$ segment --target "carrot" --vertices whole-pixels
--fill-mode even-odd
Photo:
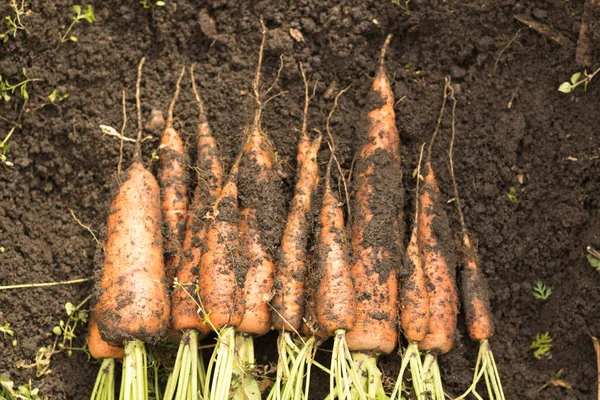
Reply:
[[[424,144],[421,149],[417,171],[417,177],[415,201],[415,216],[410,240],[405,255],[405,263],[410,272],[407,278],[403,283],[400,295],[400,309],[401,319],[400,324],[401,330],[410,343],[402,356],[402,362],[394,390],[391,396],[392,400],[401,399],[403,377],[406,369],[410,364],[411,379],[415,394],[419,397],[426,391],[422,377],[422,366],[417,343],[425,338],[429,329],[430,313],[429,293],[427,291],[428,282],[423,269],[422,253],[419,244],[419,184],[421,177],[421,166]]]
[[[242,290],[248,265],[240,246],[238,196],[237,181],[241,154],[235,160],[228,177],[214,205],[205,237],[204,249],[201,259],[199,275],[199,295],[204,319],[218,334],[218,340],[208,367],[203,395],[206,400],[228,398],[232,380],[235,352],[235,329],[242,321],[245,309],[242,297]]]
[[[318,185],[319,175],[317,159],[317,155],[321,142],[321,134],[311,141],[310,147],[306,147],[306,142],[309,137],[306,120],[311,97],[308,90],[308,82],[301,66],[301,71],[305,85],[305,100],[303,124],[297,151],[298,168],[294,194],[290,205],[285,228],[283,232],[276,271],[275,286],[276,291],[271,303],[274,310],[272,317],[272,327],[279,330],[296,332],[301,328],[305,305],[305,280],[307,273],[307,246],[314,194]]]
[[[454,96],[454,90],[450,87],[450,97],[453,102],[452,109],[452,133],[449,151],[449,167],[454,193],[454,197],[461,227],[461,233],[463,248],[463,255],[461,275],[461,292],[467,326],[470,338],[480,343],[480,347],[474,373],[473,383],[465,393],[457,399],[465,398],[469,392],[479,397],[475,388],[483,376],[489,398],[497,400],[504,400],[505,398],[500,378],[491,347],[488,340],[493,336],[495,328],[493,321],[489,298],[489,289],[485,278],[478,264],[477,250],[470,239],[462,210],[454,169],[453,152],[455,137],[455,122],[456,100]]]
[[[198,312],[199,305],[195,298],[199,269],[202,252],[201,248],[206,236],[207,223],[205,217],[221,191],[223,174],[219,151],[207,120],[203,102],[197,91],[192,66],[190,70],[192,85],[199,109],[199,121],[197,137],[197,156],[196,169],[198,176],[194,197],[187,219],[181,264],[177,272],[177,281],[171,297],[171,338],[179,338],[183,335],[173,370],[165,388],[164,399],[169,400],[188,393],[202,391],[206,378],[202,353],[198,351],[198,342],[211,331],[211,326],[205,323]]]
[[[419,349],[427,352],[423,364],[423,374],[425,382],[426,391],[431,391],[434,399],[439,400],[445,399],[437,359],[438,355],[444,354],[452,349],[455,337],[458,308],[458,298],[455,280],[455,264],[452,251],[452,240],[449,230],[449,224],[443,206],[444,204],[431,162],[432,149],[441,124],[446,105],[450,80],[446,78],[442,105],[436,127],[429,144],[427,156],[424,168],[424,187],[419,196],[418,239],[423,261],[423,268],[429,283],[428,289],[430,305],[430,313],[429,330],[425,338],[419,342]]]
[[[335,153],[334,141],[329,128],[330,119],[336,107],[340,95],[348,89],[344,89],[336,96],[333,108],[327,120],[327,130],[330,140],[330,148],[331,154],[327,167],[324,190],[320,215],[320,229],[318,234],[317,251],[317,272],[319,281],[315,295],[316,314],[320,327],[330,336],[335,336],[331,361],[330,374],[330,396],[337,396],[338,400],[347,399],[352,399],[351,386],[362,389],[357,373],[354,368],[345,339],[346,331],[353,329],[356,319],[356,296],[353,282],[350,273],[349,257],[342,205],[335,196],[331,188],[331,169]]]
[[[92,316],[89,323],[89,332],[87,340],[88,349],[92,357],[96,359],[103,359],[107,358],[112,359],[123,359],[124,351],[122,347],[114,346],[106,342],[101,338],[98,326],[95,320],[95,316]]]
[[[373,82],[371,96],[378,99],[378,103],[367,112],[368,130],[356,158],[356,173],[354,207],[351,231],[351,241],[355,259],[351,270],[358,290],[357,317],[355,328],[346,335],[348,345],[351,350],[369,352],[376,354],[388,354],[395,348],[397,341],[396,323],[398,312],[397,307],[398,287],[396,270],[400,262],[401,251],[398,247],[398,240],[401,235],[398,220],[402,207],[401,174],[398,131],[395,124],[394,99],[384,67],[384,56],[392,36],[388,36],[382,49],[379,69]],[[380,176],[386,176],[386,183],[378,182]],[[389,237],[389,243],[384,240]]]
[[[95,308],[96,320],[102,339],[111,344],[121,344],[125,345],[123,376],[121,387],[121,399],[147,399],[148,393],[145,363],[146,359],[144,342],[156,343],[167,331],[170,309],[165,282],[161,227],[160,191],[157,181],[141,162],[141,146],[142,126],[140,96],[140,89],[142,69],[145,59],[143,58],[138,67],[138,77],[136,85],[136,104],[138,120],[138,131],[133,163],[122,178],[118,194],[111,203],[107,226],[107,240],[105,248],[105,257],[98,288],[99,294]]]
[[[328,335],[320,335],[324,330],[318,330],[313,307],[305,307],[307,298],[312,299],[306,291],[308,269],[312,264],[311,254],[307,254],[308,237],[311,230],[311,222],[313,199],[319,181],[319,167],[317,161],[317,156],[322,139],[320,134],[311,140],[308,130],[308,113],[310,101],[314,95],[315,86],[310,94],[308,81],[301,63],[299,66],[305,89],[305,96],[303,122],[297,147],[297,175],[293,198],[289,207],[286,224],[281,241],[276,268],[274,287],[275,291],[271,302],[272,312],[272,328],[280,331],[278,342],[278,359],[276,379],[268,398],[285,399],[293,393],[297,397],[303,394],[307,399],[308,393],[313,352],[316,344],[326,339]]]
[[[161,207],[166,228],[165,247],[165,269],[169,282],[172,282],[181,261],[181,246],[185,233],[185,222],[189,204],[186,185],[186,179],[185,154],[183,140],[173,125],[173,117],[174,107],[179,95],[181,81],[185,73],[185,67],[183,67],[176,84],[176,91],[169,107],[165,130],[164,130],[158,150],[158,154],[160,162],[160,168],[158,180],[161,187]]]

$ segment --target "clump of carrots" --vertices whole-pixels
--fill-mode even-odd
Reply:
[[[299,65],[304,84],[304,112],[297,147],[294,194],[285,214],[286,197],[274,147],[261,127],[262,114],[273,86],[261,94],[260,76],[267,31],[264,26],[253,90],[256,107],[238,155],[227,174],[191,69],[191,82],[199,112],[199,122],[195,139],[197,180],[192,200],[187,185],[188,160],[183,139],[174,126],[174,110],[186,70],[180,70],[158,152],[160,168],[157,181],[141,161],[141,125],[140,85],[143,60],[139,63],[136,90],[138,129],[133,164],[121,175],[119,191],[112,202],[107,227],[105,256],[90,326],[88,346],[93,357],[102,361],[91,399],[114,399],[116,359],[124,359],[119,399],[148,399],[146,343],[154,344],[167,337],[180,345],[164,391],[164,399],[261,399],[264,388],[256,371],[255,337],[279,330],[277,370],[268,400],[308,399],[311,366],[316,365],[330,375],[329,399],[402,399],[404,373],[409,368],[415,397],[443,400],[445,396],[437,358],[451,350],[454,344],[459,305],[453,240],[432,161],[433,146],[439,133],[448,98],[452,100],[452,137],[448,159],[461,231],[461,291],[470,338],[481,343],[472,386],[458,399],[477,393],[477,383],[484,377],[490,399],[505,399],[489,341],[494,331],[486,285],[462,212],[454,171],[453,154],[456,100],[448,77],[445,82],[442,108],[423,161],[423,144],[417,168],[414,218],[407,247],[404,241],[404,196],[399,135],[396,121],[394,96],[384,63],[391,35],[384,42],[359,131],[351,183],[347,183],[337,156],[330,120],[345,89],[337,95],[326,123],[329,153],[318,203],[321,208],[313,210],[320,179],[318,157],[323,136],[308,133],[308,109],[317,87],[311,91],[303,66]],[[378,358],[396,349],[400,332],[407,340],[397,381],[390,395],[377,364]],[[330,369],[314,362],[314,352],[328,337],[334,337]],[[217,336],[213,354],[205,366],[199,342],[212,333]],[[347,213],[332,181],[335,164],[348,204]],[[314,210],[317,215],[314,228],[311,220]]]

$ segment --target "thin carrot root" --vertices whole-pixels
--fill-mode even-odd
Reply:
[[[233,368],[233,372],[232,393],[233,399],[246,400],[261,400],[261,392],[258,382],[255,377],[256,367],[254,349],[254,341],[252,336],[245,334],[236,333],[235,339],[236,345],[235,357]]]
[[[206,373],[202,353],[199,349],[199,332],[193,329],[185,331],[181,340],[173,370],[168,379],[163,399],[166,400],[186,398],[187,395],[191,393],[194,398],[198,398],[203,391],[206,378]]]
[[[123,361],[122,379],[119,400],[148,400],[147,356],[144,342],[140,340],[133,340],[125,343],[125,351]]]
[[[412,385],[414,394],[417,400],[427,400],[425,384],[423,378],[423,367],[417,343],[412,341],[407,347],[403,355],[399,374],[394,389],[390,398],[392,400],[402,400],[402,387],[404,372],[405,374],[407,367],[410,371]]]
[[[90,400],[114,400],[115,398],[114,394],[115,384],[115,360],[112,358],[106,358],[102,360],[100,369],[96,379],[93,391]]]
[[[478,399],[482,400],[483,398],[477,391],[477,386],[481,379],[484,379],[487,391],[488,398],[491,400],[505,400],[505,398],[499,374],[491,348],[488,340],[481,341],[472,384],[463,394],[454,400],[463,400],[469,393]]]
[[[228,399],[232,383],[235,361],[235,329],[231,326],[224,326],[218,333],[216,345],[208,365],[206,375],[202,399],[207,400],[215,400]]]
[[[423,363],[422,375],[425,386],[425,391],[431,400],[445,400],[445,396],[439,368],[438,359],[436,354],[432,352],[427,352],[424,358]]]

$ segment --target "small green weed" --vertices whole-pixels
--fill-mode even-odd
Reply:
[[[72,341],[76,338],[75,331],[80,323],[86,323],[89,315],[88,311],[82,309],[85,304],[90,300],[91,295],[76,306],[69,302],[65,303],[65,309],[68,317],[65,322],[62,318],[59,323],[51,330],[56,337],[51,347],[42,347],[38,349],[34,363],[26,365],[25,361],[20,361],[16,364],[18,368],[36,368],[36,377],[40,377],[50,372],[50,365],[52,357],[56,354],[66,351],[67,355],[71,356],[73,350],[80,350],[86,352],[89,357],[89,353],[85,347],[81,348],[76,348],[72,347]]]
[[[530,346],[530,350],[534,350],[534,357],[538,359],[547,354],[550,350],[552,346],[552,339],[548,332],[542,334],[537,334],[535,339]]]
[[[510,201],[516,204],[518,204],[517,192],[515,188],[516,187],[510,187],[509,192],[508,194],[507,192],[507,196]]]
[[[73,5],[73,10],[75,14],[72,18],[72,22],[63,35],[61,36],[59,45],[68,41],[77,42],[78,38],[70,33],[74,26],[83,20],[84,20],[91,24],[96,21],[92,6],[88,5],[82,13],[82,7],[79,5]]]
[[[50,93],[47,97],[51,104],[56,104],[66,99],[69,95],[68,93],[61,93],[61,91],[57,88]]]
[[[591,266],[597,270],[600,274],[600,254],[597,250],[590,246],[588,246],[587,249],[588,253],[587,255],[587,259]]]
[[[20,30],[27,32],[27,30],[21,21],[21,17],[31,15],[31,10],[25,11],[25,1],[21,0],[20,6],[17,5],[17,0],[10,0],[10,8],[14,11],[14,16],[7,15],[3,18],[7,21],[8,29],[5,31],[0,33],[0,41],[4,42],[4,43],[8,41],[10,37],[16,38],[17,32]]]
[[[22,73],[25,79],[22,81],[15,84],[11,84],[8,79],[4,78],[0,74],[0,99],[4,100],[5,102],[9,102],[16,91],[18,90],[20,94],[24,101],[23,108],[29,100],[30,96],[27,90],[27,85],[31,82],[39,80],[37,79],[32,79],[28,77],[25,68],[23,68]]]
[[[599,68],[591,74],[589,74],[585,71],[583,71],[583,78],[581,72],[576,72],[570,77],[570,81],[563,82],[559,87],[558,90],[559,91],[567,94],[571,92],[578,86],[583,85],[584,91],[587,90],[588,85],[597,73],[600,72],[600,68]]]
[[[14,330],[10,329],[10,323],[6,322],[3,326],[0,326],[0,333],[4,334],[3,335],[3,339],[5,340],[9,337],[13,339],[11,342],[14,348],[17,344],[17,339],[13,336],[15,336],[15,334]]]
[[[5,165],[9,167],[15,165],[10,161],[8,160],[7,155],[8,152],[10,148],[10,143],[9,145],[8,141],[15,130],[16,127],[13,127],[9,132],[7,135],[0,144],[0,162],[5,164]],[[5,248],[1,247],[0,253],[4,253]]]
[[[14,386],[16,385],[8,377],[0,376],[0,400],[47,400],[48,396],[40,397],[38,388],[33,388],[31,382],[18,386],[15,390]]]
[[[533,294],[536,299],[541,300],[547,300],[553,292],[552,288],[548,286],[544,283],[541,281],[537,281],[533,288]]]

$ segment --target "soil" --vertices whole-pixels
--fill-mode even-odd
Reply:
[[[600,335],[599,302],[600,275],[585,261],[586,245],[600,247],[600,137],[595,130],[599,123],[600,82],[592,81],[585,92],[581,86],[567,96],[556,89],[580,68],[574,61],[584,0],[548,1],[491,0],[478,2],[423,0],[403,1],[379,0],[270,2],[266,1],[167,1],[165,6],[145,9],[137,2],[92,1],[97,19],[92,25],[84,21],[72,28],[79,41],[57,44],[71,20],[71,1],[26,1],[30,15],[21,18],[28,32],[21,31],[0,46],[0,75],[12,83],[22,79],[23,67],[29,77],[41,80],[28,83],[30,101],[11,140],[7,156],[14,166],[0,165],[0,257],[0,285],[64,280],[92,276],[96,244],[91,234],[74,220],[69,210],[98,233],[104,230],[119,157],[119,140],[101,134],[98,124],[121,128],[121,90],[127,90],[128,136],[135,135],[134,94],[137,62],[147,56],[142,87],[143,116],[147,120],[154,108],[166,112],[181,65],[196,63],[195,72],[213,130],[229,167],[241,145],[244,129],[252,120],[251,86],[261,37],[259,19],[262,15],[269,31],[264,62],[264,88],[275,78],[281,53],[285,64],[273,93],[287,92],[271,101],[264,110],[263,127],[277,153],[289,195],[294,175],[295,146],[302,115],[304,87],[295,62],[301,60],[308,74],[319,81],[310,114],[311,127],[322,130],[336,92],[352,83],[351,90],[342,97],[332,122],[340,163],[349,170],[356,147],[359,121],[381,46],[387,34],[395,34],[387,53],[386,65],[397,101],[396,120],[400,134],[407,216],[412,214],[414,178],[419,146],[431,136],[439,109],[445,75],[452,75],[457,99],[455,166],[467,223],[477,241],[482,270],[489,281],[496,333],[491,341],[508,398],[545,399],[592,399],[596,394],[596,367],[591,335]],[[79,351],[54,355],[49,373],[36,380],[33,369],[16,369],[17,360],[33,361],[38,348],[53,343],[52,329],[64,315],[64,302],[78,303],[92,291],[92,282],[81,284],[0,292],[0,324],[10,323],[19,341],[15,348],[8,340],[0,340],[0,372],[20,384],[33,377],[33,385],[52,399],[88,399],[98,366]],[[446,391],[454,397],[469,385],[478,345],[469,340],[461,313],[455,349],[439,358]],[[176,109],[176,125],[190,146],[198,122],[197,109],[187,76]],[[452,198],[445,158],[449,139],[448,117],[436,142],[433,161],[444,198]],[[18,117],[23,99],[16,93],[8,103],[0,102],[0,132],[4,135]],[[537,334],[551,334],[554,343],[548,355],[536,360],[529,346]],[[260,362],[274,359],[275,334],[257,340],[256,353]],[[515,15],[548,26],[552,33],[567,38],[558,42],[515,19]],[[554,290],[548,301],[535,301],[531,286],[540,279]],[[381,359],[387,383],[397,373],[398,355]],[[311,398],[322,398],[329,384],[317,372]],[[148,131],[154,138],[144,142],[144,159],[150,164],[152,151],[158,147],[157,131]],[[55,88],[70,95],[60,103],[39,108]],[[571,389],[551,384],[539,391],[558,372]],[[590,26],[593,48],[598,48],[598,25]],[[446,210],[458,233],[453,202]],[[86,329],[79,329],[74,345],[82,346]],[[126,142],[124,160],[131,161],[132,145]],[[593,52],[592,69],[600,65],[600,56]],[[0,8],[1,16],[11,13],[5,2]],[[327,152],[325,143],[319,158],[326,162]],[[322,362],[327,362],[327,352],[317,353]]]

